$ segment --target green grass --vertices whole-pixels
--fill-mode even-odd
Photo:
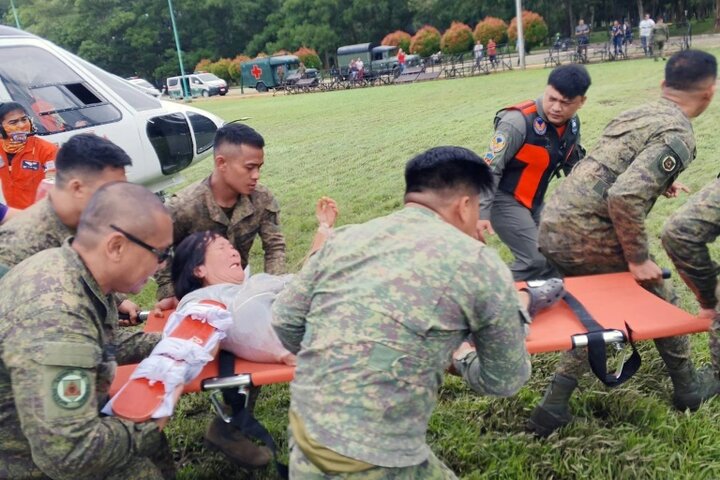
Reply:
[[[489,143],[494,113],[504,106],[541,94],[549,70],[531,70],[464,79],[306,95],[208,100],[194,104],[230,120],[244,116],[252,117],[248,122],[266,137],[267,145],[262,180],[277,195],[282,207],[282,224],[287,238],[289,264],[294,271],[305,253],[315,227],[313,207],[316,198],[324,194],[336,198],[341,210],[340,224],[362,222],[401,207],[404,163],[414,154],[437,145],[462,145],[482,154]],[[478,479],[513,478],[644,478],[659,479],[720,478],[720,401],[711,402],[692,415],[675,412],[669,405],[671,388],[655,349],[647,342],[640,346],[645,364],[632,382],[611,391],[586,377],[571,405],[579,421],[547,440],[537,440],[523,433],[523,423],[538,400],[558,357],[556,353],[534,356],[532,380],[513,398],[498,400],[475,395],[456,378],[447,378],[427,436],[434,451],[462,478]],[[586,106],[580,111],[584,145],[592,150],[604,125],[619,112],[658,97],[664,63],[644,60],[588,66],[593,79]],[[204,394],[184,396],[167,430],[184,479],[245,478],[251,476],[202,448],[202,435],[212,414]],[[680,178],[695,191],[715,177],[719,169],[715,153],[720,145],[716,130],[720,115],[717,101],[694,124],[698,145],[698,158]],[[256,412],[285,450],[289,394],[286,384],[264,388]],[[659,200],[648,221],[653,251],[661,265],[671,265],[657,243],[662,221],[686,199]],[[707,337],[699,334],[693,338],[696,363],[708,362]],[[188,181],[207,176],[212,166],[207,159],[184,173]],[[679,287],[684,308],[695,310],[697,305],[683,284]],[[254,250],[251,262],[256,271],[262,268],[261,251]],[[266,468],[252,478],[276,478],[273,468]],[[509,261],[508,251],[494,237],[491,241]],[[147,306],[152,300],[152,287],[139,298]]]

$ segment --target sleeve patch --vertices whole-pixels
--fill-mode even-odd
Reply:
[[[503,133],[496,132],[493,137],[492,142],[491,140],[490,150],[495,153],[499,153],[505,148],[507,144],[506,139]]]
[[[52,397],[55,404],[63,409],[70,410],[74,410],[80,408],[88,401],[91,392],[89,375],[84,371],[77,369],[62,369],[55,377],[52,384]]]

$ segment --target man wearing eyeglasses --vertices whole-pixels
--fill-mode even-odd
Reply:
[[[0,280],[0,445],[0,476],[11,478],[64,478],[147,479],[174,478],[174,467],[167,440],[161,430],[167,419],[137,423],[98,414],[108,399],[108,392],[118,364],[137,363],[146,353],[143,347],[158,338],[158,334],[135,333],[122,339],[116,323],[117,313],[111,293],[138,293],[167,257],[172,243],[172,219],[162,203],[153,193],[141,186],[115,181],[98,189],[81,215],[76,236],[65,241],[61,247],[45,250],[20,263]]]
[[[54,161],[58,150],[57,146],[34,135],[35,129],[27,112],[21,104],[14,102],[7,102],[0,105],[0,140],[1,144],[0,153],[0,180],[4,197],[9,207],[21,209],[27,208],[34,203],[37,189],[40,183],[48,174],[52,175],[55,168]]]
[[[110,141],[92,134],[80,134],[69,139],[58,152],[56,161],[57,167],[55,182],[48,196],[17,215],[12,222],[0,227],[0,277],[17,264],[29,257],[43,250],[60,246],[65,239],[74,234],[82,212],[97,189],[111,181],[126,181],[125,167],[132,165],[130,157],[119,147]],[[137,305],[118,295],[119,311],[128,314],[132,323],[136,318],[138,309]]]

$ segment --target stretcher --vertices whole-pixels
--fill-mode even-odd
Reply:
[[[578,307],[563,301],[537,315],[530,326],[530,331],[526,341],[528,350],[532,354],[567,350],[589,346],[604,359],[605,345],[639,341],[708,331],[710,321],[696,317],[666,302],[639,286],[629,273],[615,273],[565,279],[565,290],[581,305],[580,309],[594,321],[597,326],[592,332],[579,318]],[[219,363],[217,359],[207,364],[200,375],[193,381],[185,385],[184,392],[209,391],[213,393],[212,400],[216,411],[225,418],[219,399],[220,390],[231,388],[247,391],[250,387],[291,381],[294,375],[294,367],[282,364],[258,363],[236,358],[234,366],[235,376],[229,375],[220,376]],[[135,366],[119,366],[109,393],[113,396],[127,381]],[[165,311],[162,317],[149,317],[144,328],[145,332],[160,332],[171,312]],[[598,342],[602,347],[603,353],[598,353]],[[619,384],[610,380],[609,385]],[[519,289],[525,284],[517,283]]]

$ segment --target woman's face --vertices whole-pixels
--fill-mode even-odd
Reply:
[[[208,244],[205,254],[205,264],[196,267],[194,274],[202,280],[204,286],[213,285],[224,283],[241,284],[244,280],[244,274],[239,253],[228,240],[223,237],[216,237]]]

